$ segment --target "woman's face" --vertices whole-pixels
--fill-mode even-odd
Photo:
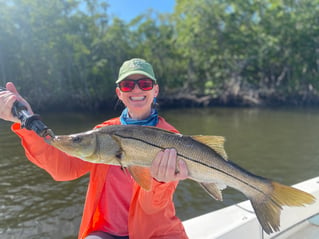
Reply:
[[[158,97],[157,96],[159,92],[159,88],[157,84],[155,84],[151,90],[145,91],[139,88],[139,87],[136,83],[132,91],[128,92],[122,92],[119,88],[118,86],[116,89],[116,93],[118,97],[124,104],[128,109],[128,111],[130,115],[133,119],[144,119],[148,117],[150,115],[151,111],[151,107],[154,97]],[[146,76],[139,74],[136,74],[126,77],[126,79],[138,80],[139,79],[146,78]]]

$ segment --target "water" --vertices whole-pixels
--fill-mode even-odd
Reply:
[[[319,169],[319,133],[319,109],[259,109],[213,108],[211,109],[189,109],[160,111],[164,117],[184,134],[194,135],[200,134],[225,136],[227,140],[225,146],[229,159],[256,174],[264,176],[289,185],[317,176]],[[76,238],[81,218],[88,180],[88,176],[69,182],[56,182],[44,171],[31,163],[26,159],[18,138],[9,129],[10,123],[0,121],[0,234],[2,238],[58,238],[71,239]],[[239,192],[232,189],[226,189],[223,194],[224,202],[216,202],[211,198],[194,182],[187,180],[180,183],[174,198],[177,214],[183,220],[245,200],[244,196]],[[67,134],[90,129],[96,124],[116,115],[112,114],[60,114],[43,114],[43,120],[58,134]]]

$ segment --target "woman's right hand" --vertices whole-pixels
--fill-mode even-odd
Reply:
[[[8,82],[6,85],[6,91],[0,91],[0,118],[4,120],[15,122],[19,122],[20,123],[19,119],[13,116],[11,111],[12,109],[13,104],[16,100],[19,101],[24,104],[27,108],[29,113],[33,114],[31,107],[27,101],[21,97],[16,88],[12,82]]]

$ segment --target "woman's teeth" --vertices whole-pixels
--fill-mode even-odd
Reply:
[[[143,96],[136,97],[138,96],[134,97],[130,97],[130,99],[133,101],[141,101],[145,99],[147,97]]]

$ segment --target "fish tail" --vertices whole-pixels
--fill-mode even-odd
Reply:
[[[255,211],[257,217],[264,231],[269,234],[275,231],[279,231],[280,223],[280,214],[283,206],[303,206],[315,202],[315,197],[310,194],[289,186],[284,185],[274,182],[270,183],[272,189],[269,194],[265,193],[263,194],[262,198],[259,196],[250,198],[253,207]]]

